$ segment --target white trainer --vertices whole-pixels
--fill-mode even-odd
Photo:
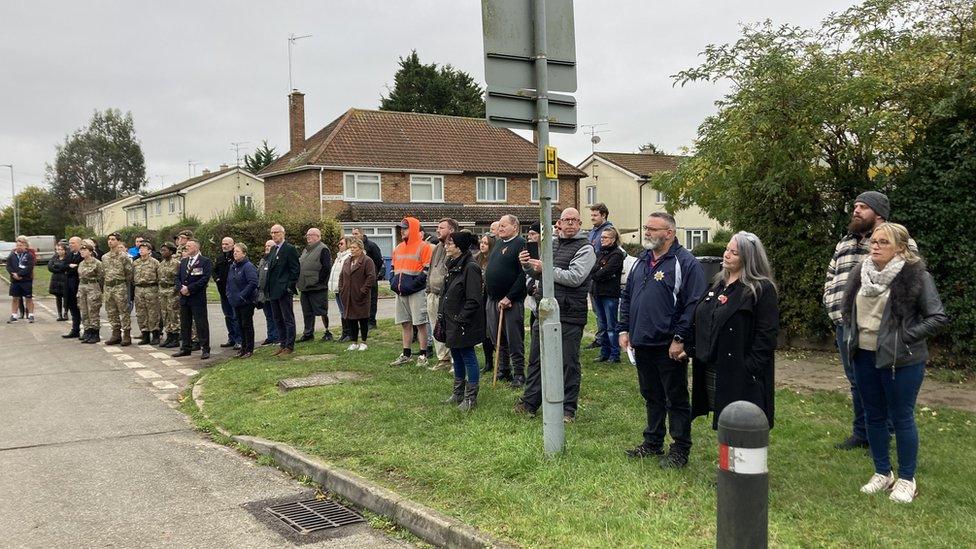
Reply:
[[[367,348],[367,344],[363,343],[360,343],[358,346],[358,350],[361,351],[366,351],[368,347]]]
[[[428,359],[426,355],[419,355],[416,360],[416,361],[417,366],[423,367],[427,367],[428,365]]]
[[[359,345],[357,343],[353,343],[349,345],[346,350],[349,351],[354,351],[358,349]]]
[[[917,495],[917,486],[914,480],[899,479],[895,482],[889,498],[892,501],[900,503],[911,503]]]
[[[396,359],[390,363],[390,366],[399,366],[403,365],[408,364],[412,361],[412,358],[402,354]]]
[[[884,491],[890,490],[895,483],[895,478],[893,473],[890,471],[888,475],[883,475],[875,473],[869,480],[867,484],[863,485],[860,490],[862,493],[869,494],[873,494]]]

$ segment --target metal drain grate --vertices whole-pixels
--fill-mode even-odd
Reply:
[[[309,500],[287,503],[266,507],[266,511],[276,517],[298,533],[305,534],[339,527],[364,521],[363,517],[357,513],[335,502],[326,499],[318,500]]]

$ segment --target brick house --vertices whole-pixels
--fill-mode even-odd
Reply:
[[[350,109],[306,140],[304,128],[304,95],[296,91],[289,95],[290,151],[259,173],[265,182],[265,209],[335,217],[348,233],[353,227],[361,227],[388,257],[399,234],[395,226],[406,215],[417,217],[425,228],[433,228],[442,217],[454,217],[463,226],[479,232],[508,212],[517,215],[525,228],[538,219],[537,151],[534,144],[509,130],[488,125],[484,119],[386,111]],[[579,180],[587,174],[560,159],[559,180],[554,197],[554,212],[579,205]]]

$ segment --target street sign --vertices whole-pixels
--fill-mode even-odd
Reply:
[[[548,146],[545,149],[546,160],[545,163],[545,172],[546,178],[551,180],[558,179],[558,160],[556,147]]]
[[[489,86],[487,91],[486,112],[486,117],[489,123],[496,126],[532,130],[536,129],[537,112],[536,105],[537,95],[534,90],[518,90],[493,86]],[[549,127],[551,131],[562,133],[575,133],[577,128],[576,113],[576,99],[569,95],[550,93],[548,102],[549,108]]]
[[[485,76],[487,84],[516,89],[532,89],[536,88],[534,66],[537,51],[533,32],[533,0],[482,0],[483,29],[485,53]],[[546,48],[548,72],[548,91],[573,92],[577,90],[575,41],[573,7],[572,0],[546,0]]]

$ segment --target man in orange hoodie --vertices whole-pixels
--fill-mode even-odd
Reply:
[[[395,248],[392,255],[392,273],[390,277],[390,289],[396,294],[395,313],[395,322],[402,326],[402,353],[390,366],[399,366],[411,362],[411,344],[413,337],[413,326],[417,327],[420,350],[416,360],[418,366],[427,366],[427,339],[428,312],[426,306],[426,284],[432,256],[432,248],[424,241],[418,219],[406,216],[399,225],[403,239]]]

